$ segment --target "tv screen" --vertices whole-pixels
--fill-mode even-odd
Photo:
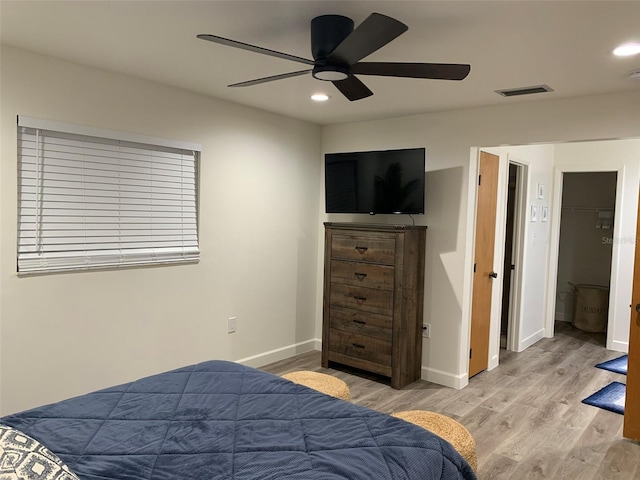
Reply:
[[[406,214],[424,214],[425,178],[425,148],[420,148],[395,150],[325,154],[325,197],[326,213]]]

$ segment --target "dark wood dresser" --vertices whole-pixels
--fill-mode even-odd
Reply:
[[[348,224],[344,223],[325,223],[325,248],[322,365],[327,368],[331,361],[390,377],[392,388],[400,388],[421,378],[423,302],[426,226]]]

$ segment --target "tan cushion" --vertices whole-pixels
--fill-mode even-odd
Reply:
[[[282,375],[282,377],[294,382],[316,390],[331,396],[345,400],[350,400],[350,392],[349,388],[345,382],[333,376],[317,372],[309,371],[296,371]]]
[[[471,434],[465,427],[455,420],[447,416],[432,412],[419,410],[396,412],[393,416],[418,425],[432,432],[450,443],[461,455],[469,464],[474,471],[477,471],[477,456],[475,440]]]

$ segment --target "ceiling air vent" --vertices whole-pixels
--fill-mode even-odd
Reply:
[[[502,96],[507,97],[527,95],[538,93],[549,92],[554,91],[549,86],[545,85],[540,85],[536,86],[525,87],[510,89],[496,90],[496,94],[497,93]]]

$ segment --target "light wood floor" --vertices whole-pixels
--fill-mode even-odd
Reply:
[[[640,480],[640,445],[622,438],[623,416],[580,403],[582,399],[613,381],[625,382],[625,376],[592,367],[597,363],[621,355],[604,349],[604,336],[584,333],[563,322],[557,322],[555,338],[542,340],[521,353],[502,351],[498,368],[473,377],[468,386],[460,391],[423,381],[416,382],[400,390],[394,390],[379,381],[373,381],[346,369],[323,369],[320,365],[320,352],[311,352],[265,366],[263,370],[278,374],[296,370],[313,370],[332,374],[346,381],[351,388],[352,402],[387,413],[412,409],[430,410],[451,416],[467,427],[477,441],[480,480],[524,479]]]

